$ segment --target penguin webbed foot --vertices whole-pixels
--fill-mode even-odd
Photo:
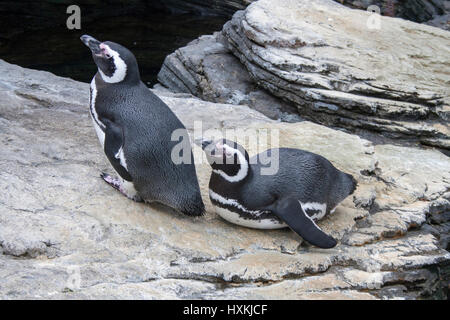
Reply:
[[[104,172],[103,171],[100,175],[100,176],[103,180],[115,189],[117,190],[125,196],[130,199],[136,202],[143,202],[143,199],[137,194],[130,195],[125,188],[124,189],[123,183],[120,179],[116,177],[112,177],[112,176]]]

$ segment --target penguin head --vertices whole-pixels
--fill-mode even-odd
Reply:
[[[246,150],[240,145],[232,141],[224,139],[220,139],[215,141],[203,139],[200,141],[195,141],[201,146],[205,153],[208,161],[212,168],[213,172],[221,176],[222,178],[231,183],[238,183],[243,181],[248,176],[249,170],[249,156]]]
[[[101,42],[94,38],[88,35],[84,35],[79,39],[91,50],[94,61],[96,63],[99,72],[103,81],[107,83],[114,83],[140,81],[139,71],[136,59],[132,52],[119,44],[109,41]]]

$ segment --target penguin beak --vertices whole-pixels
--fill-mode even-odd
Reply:
[[[206,139],[202,138],[198,139],[197,139],[193,142],[202,148],[204,151],[206,147],[213,143],[213,141],[211,140]]]
[[[97,55],[101,53],[100,42],[94,38],[88,35],[84,35],[80,37],[81,41],[88,47],[90,48],[93,53]]]

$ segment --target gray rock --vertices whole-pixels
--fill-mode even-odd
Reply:
[[[450,107],[447,67],[450,33],[436,28],[388,17],[380,17],[380,30],[368,28],[370,13],[358,10],[351,10],[330,0],[305,1],[261,0],[234,15],[232,20],[224,25],[223,32],[229,47],[245,66],[256,83],[282,99],[296,105],[300,116],[328,125],[380,132],[391,138],[403,138],[450,150],[449,128],[448,123]]]
[[[433,19],[426,22],[425,24],[443,29],[449,31],[450,31],[450,13],[446,13],[448,14],[438,16]]]
[[[255,298],[268,299],[411,299],[443,296],[439,285],[450,278],[450,253],[439,245],[440,229],[445,224],[448,205],[450,161],[438,151],[388,145],[375,145],[357,136],[306,121],[294,124],[278,123],[247,107],[206,102],[186,94],[174,94],[159,88],[155,91],[192,131],[201,120],[203,129],[244,128],[251,131],[269,129],[279,133],[279,145],[303,148],[326,156],[339,168],[354,175],[360,184],[353,197],[346,199],[333,215],[318,224],[340,241],[336,248],[325,250],[301,244],[301,239],[289,230],[259,231],[231,225],[215,214],[207,197],[210,168],[195,155],[202,152],[196,146],[194,150],[201,189],[207,208],[206,216],[194,219],[176,214],[161,206],[140,204],[130,201],[104,183],[99,176],[100,171],[112,171],[99,146],[88,112],[88,84],[58,77],[46,72],[23,69],[0,60],[0,189],[0,299],[218,299]],[[245,144],[241,135],[237,140]]]
[[[302,120],[296,113],[295,107],[279,99],[257,86],[249,75],[245,68],[224,44],[221,34],[217,33],[211,35],[205,35],[193,41],[186,46],[178,49],[173,53],[167,56],[158,75],[158,81],[173,92],[189,93],[207,101],[237,105],[247,105],[272,119],[290,122],[297,122]]]
[[[398,17],[417,22],[425,22],[430,20],[439,15],[443,14],[447,5],[450,1],[444,0],[411,0],[407,1],[397,0],[334,0],[349,7],[366,10],[370,6],[379,6],[381,14],[396,17]]]
[[[432,0],[434,1],[422,0],[407,1],[391,0],[334,0],[349,7],[363,10],[367,10],[371,6],[377,6],[380,10],[380,14],[393,17],[398,17],[440,28],[446,30],[450,30],[450,1],[446,0]]]

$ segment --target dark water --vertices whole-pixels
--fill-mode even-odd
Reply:
[[[165,57],[178,48],[204,34],[210,34],[221,29],[228,18],[224,17],[204,16],[198,16],[191,14],[172,14],[164,12],[146,12],[145,16],[128,14],[123,16],[107,17],[82,21],[81,30],[68,30],[65,25],[65,19],[69,16],[64,13],[59,19],[59,24],[42,28],[34,29],[25,27],[17,31],[17,27],[8,31],[8,25],[1,26],[5,36],[0,35],[0,58],[8,62],[29,68],[49,71],[58,75],[89,83],[96,71],[89,49],[83,45],[79,38],[83,34],[89,34],[102,41],[113,41],[128,47],[135,55],[139,64],[142,80],[148,85],[156,84],[156,78]]]

